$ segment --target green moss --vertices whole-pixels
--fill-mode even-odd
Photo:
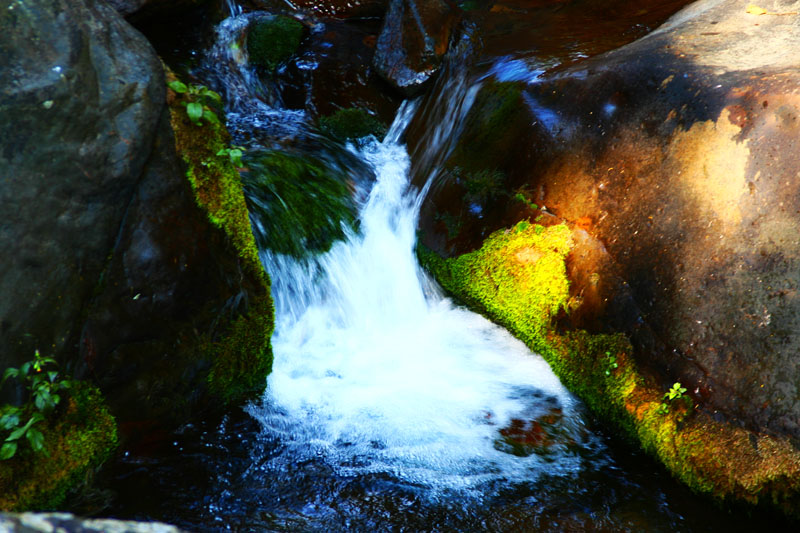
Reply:
[[[532,349],[542,355],[565,386],[579,396],[599,418],[664,464],[674,476],[694,490],[721,500],[773,505],[794,516],[800,514],[800,454],[788,440],[749,432],[742,428],[720,422],[682,402],[675,402],[668,414],[658,413],[665,389],[639,369],[633,357],[633,349],[624,334],[591,335],[584,331],[558,332],[552,319],[568,306],[568,283],[564,261],[571,244],[570,231],[562,225],[545,228],[522,221],[515,228],[492,233],[480,249],[455,258],[443,259],[429,250],[419,249],[420,259],[446,290],[473,308],[506,327]],[[608,366],[611,359],[617,367]]]
[[[186,176],[198,205],[206,214],[211,223],[224,232],[238,255],[241,267],[247,279],[256,283],[249,288],[250,300],[246,314],[231,318],[229,323],[219,323],[211,339],[208,333],[201,340],[197,349],[213,362],[208,378],[209,391],[226,405],[244,400],[263,390],[272,364],[270,340],[274,325],[274,311],[270,294],[270,280],[260,261],[239,173],[228,156],[216,155],[223,149],[229,147],[229,136],[223,125],[205,122],[200,127],[191,123],[179,98],[186,97],[172,93],[170,97],[170,113],[177,151],[186,165]],[[168,79],[176,79],[169,72]]]
[[[331,115],[319,118],[318,125],[321,130],[340,140],[352,140],[372,135],[382,141],[387,131],[387,127],[378,119],[363,109],[355,108],[348,108],[346,109],[340,109]]]
[[[356,218],[356,205],[346,176],[321,162],[307,156],[300,156],[274,151],[247,154],[246,161],[247,171],[242,174],[251,210],[260,214],[261,223],[256,233],[259,245],[278,253],[301,257],[307,254],[327,251],[336,240],[344,239],[346,227],[355,228]]]
[[[268,18],[262,19],[255,22],[249,30],[247,37],[247,47],[250,63],[259,66],[264,67],[272,71],[281,63],[287,60],[296,52],[303,35],[303,25],[293,18],[279,15]]]
[[[220,342],[205,345],[214,355],[214,362],[208,376],[209,391],[216,397],[220,398],[227,404],[237,402],[244,398],[253,398],[264,390],[267,377],[271,371],[273,360],[269,335],[264,332],[272,332],[272,302],[267,296],[251,304],[248,314],[238,317],[230,326],[225,336]]]
[[[28,447],[23,448],[13,459],[0,462],[0,510],[9,511],[36,510],[51,510],[57,508],[64,500],[68,491],[85,481],[111,454],[117,443],[116,423],[108,411],[98,390],[86,383],[75,387],[61,407],[38,426],[45,438],[45,453],[35,453]]]

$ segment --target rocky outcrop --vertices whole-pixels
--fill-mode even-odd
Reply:
[[[694,489],[726,498],[772,503],[797,514],[799,425],[797,352],[800,310],[795,293],[800,282],[800,248],[793,229],[800,223],[798,142],[800,36],[796,2],[775,2],[758,9],[742,1],[701,1],[681,11],[655,32],[625,47],[550,74],[533,83],[491,83],[484,86],[450,161],[450,182],[435,189],[423,212],[424,243],[442,253],[459,255],[476,247],[492,231],[527,217],[546,225],[565,220],[573,227],[572,248],[564,266],[572,284],[552,332],[624,333],[632,349],[571,348],[544,335],[555,370],[594,408],[625,429]],[[658,414],[662,396],[675,381],[681,383],[696,410],[685,413]],[[615,384],[607,384],[603,361],[610,352],[623,370]],[[493,134],[492,124],[504,125]]]
[[[407,96],[417,93],[439,68],[459,19],[458,9],[443,0],[392,0],[384,19],[384,25],[378,38],[373,64],[377,72],[394,87]]]

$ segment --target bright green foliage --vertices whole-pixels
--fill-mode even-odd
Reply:
[[[619,366],[616,360],[616,356],[610,352],[606,351],[605,354],[605,366],[606,364],[605,375],[607,376],[611,376],[612,372],[618,368]]]
[[[241,169],[244,165],[242,159],[244,153],[244,149],[239,146],[232,146],[228,148],[223,148],[218,151],[216,155],[218,156],[227,157],[234,166]]]
[[[250,28],[247,37],[247,47],[250,63],[273,71],[280,64],[287,60],[298,50],[303,34],[303,25],[295,19],[285,16],[279,15],[258,20]]]
[[[517,192],[514,197],[514,199],[521,203],[522,203],[528,207],[533,210],[538,210],[539,206],[528,199],[526,195],[521,192]]]
[[[260,224],[256,231],[256,238],[260,247],[279,253],[301,257],[309,253],[318,253],[327,251],[335,240],[344,239],[346,227],[355,228],[356,218],[356,205],[345,175],[308,156],[299,156],[276,151],[249,154],[246,158],[247,171],[241,174],[251,211],[259,215]]]
[[[361,138],[372,135],[381,140],[385,135],[387,131],[387,126],[377,118],[365,110],[357,108],[348,108],[346,109],[341,109],[330,115],[325,117],[321,117],[318,122],[320,129],[335,138],[341,140],[352,140]]]
[[[51,358],[42,357],[38,349],[34,354],[34,359],[25,363],[19,368],[7,368],[0,383],[0,387],[9,378],[15,379],[25,386],[29,395],[28,403],[21,407],[6,405],[0,411],[0,432],[7,433],[0,451],[0,460],[8,460],[15,455],[24,436],[33,451],[47,453],[44,447],[44,438],[40,430],[33,425],[44,420],[61,402],[61,392],[73,387],[73,381],[59,376],[55,369],[56,361]],[[27,421],[23,424],[25,417]]]
[[[683,395],[687,392],[686,388],[681,386],[680,382],[676,382],[668,392],[664,394],[662,403],[660,405],[658,410],[659,414],[667,414],[670,410],[670,403],[676,400],[681,400],[691,405],[691,399],[687,396]]]
[[[198,126],[202,125],[202,120],[216,125],[220,124],[217,115],[208,104],[212,102],[217,105],[221,103],[221,96],[215,92],[202,85],[187,85],[178,80],[173,80],[168,83],[169,88],[176,92],[185,96],[186,100],[180,102],[186,109],[187,116],[194,125]]]

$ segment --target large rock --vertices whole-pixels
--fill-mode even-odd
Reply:
[[[11,533],[50,533],[56,531],[68,531],[72,533],[179,533],[183,531],[174,526],[158,522],[146,522],[126,521],[110,519],[86,518],[77,517],[69,513],[0,513],[0,527],[4,531]]]
[[[800,95],[800,27],[797,23],[800,2],[769,2],[759,11],[738,0],[700,1],[678,13],[662,27],[631,45],[558,71],[531,84],[486,84],[451,161],[451,182],[434,189],[423,218],[424,242],[441,252],[456,255],[475,247],[487,233],[523,218],[567,221],[573,226],[573,248],[566,265],[571,281],[570,298],[560,319],[560,331],[623,332],[632,344],[635,363],[646,380],[630,382],[631,390],[613,389],[620,396],[588,401],[593,406],[618,402],[620,415],[633,422],[627,429],[694,489],[752,501],[772,501],[797,514],[800,425],[800,365],[795,364],[800,342],[800,245],[796,230],[800,222]],[[686,387],[698,411],[673,425],[649,410],[676,380]],[[555,357],[572,386],[591,396],[589,388],[575,380],[584,371],[569,364],[602,365],[581,355]],[[493,146],[490,137],[468,125],[487,126],[506,106],[509,120]],[[473,210],[450,208],[477,192],[485,191]],[[477,179],[493,171],[501,176],[493,180]],[[490,186],[468,188],[469,180]]]
[[[261,391],[272,360],[269,350],[272,312],[268,281],[257,255],[237,171],[228,159],[216,155],[228,143],[224,128],[210,124],[193,126],[176,96],[168,110],[163,67],[145,39],[104,2],[35,0],[0,10],[4,31],[0,45],[7,66],[0,71],[0,202],[7,207],[0,230],[0,244],[5,251],[0,278],[0,369],[31,359],[35,349],[58,358],[65,369],[99,384],[119,420],[174,424],[206,405],[222,406]]]
[[[0,273],[0,367],[15,366],[31,357],[36,347],[49,356],[75,353],[81,326],[79,318],[115,244],[122,221],[153,145],[153,134],[164,107],[164,81],[160,65],[145,39],[102,2],[92,1],[36,0],[12,4],[0,11],[0,50],[4,65],[0,73],[0,205],[4,205],[0,237],[0,248],[4,250]]]

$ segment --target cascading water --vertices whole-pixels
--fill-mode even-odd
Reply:
[[[343,476],[382,472],[425,487],[450,489],[475,488],[490,480],[534,480],[542,473],[570,472],[580,467],[580,456],[574,448],[588,444],[576,403],[543,361],[505,331],[475,314],[456,307],[434,289],[416,263],[414,251],[418,197],[408,186],[409,157],[396,140],[410,115],[407,109],[398,120],[384,143],[371,142],[359,152],[374,169],[378,179],[360,212],[361,230],[315,261],[313,265],[285,260],[266,264],[273,278],[284,280],[275,286],[277,322],[273,343],[275,361],[263,405],[250,411],[263,425],[265,433],[280,438],[295,459],[319,459]],[[551,428],[551,446],[522,458],[509,453],[500,431],[514,419],[532,419],[557,412],[558,428]],[[290,304],[298,292],[305,295],[302,309]]]

